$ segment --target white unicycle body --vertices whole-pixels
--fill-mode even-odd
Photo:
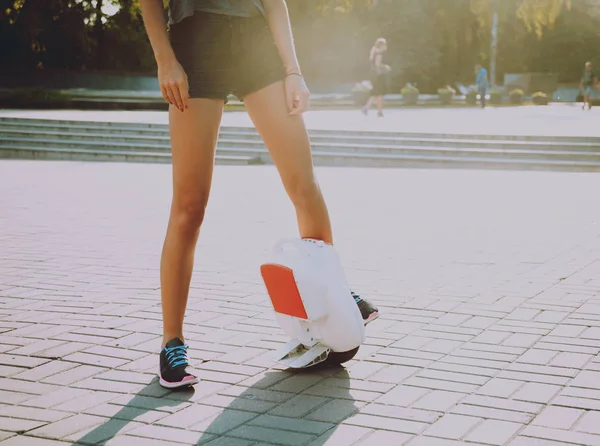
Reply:
[[[365,331],[364,322],[348,286],[340,260],[333,246],[321,241],[310,239],[286,239],[277,243],[273,249],[267,262],[261,265],[261,273],[276,316],[277,321],[284,332],[290,339],[275,355],[275,361],[296,369],[310,367],[328,360],[339,364],[352,359],[365,339]]]

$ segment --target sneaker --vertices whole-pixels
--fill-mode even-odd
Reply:
[[[160,353],[160,366],[159,381],[161,386],[167,388],[171,389],[191,386],[198,383],[199,379],[195,376],[187,372],[186,369],[189,366],[187,353],[188,345],[183,343],[180,339],[176,338],[167,343]]]
[[[362,298],[358,294],[351,292],[352,296],[354,299],[360,311],[364,321],[365,326],[366,325],[379,317],[379,313],[378,308],[368,301]]]

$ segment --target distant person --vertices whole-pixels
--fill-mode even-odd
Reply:
[[[588,111],[592,109],[592,104],[591,100],[592,90],[594,88],[599,89],[599,83],[598,78],[593,70],[592,63],[590,62],[586,62],[585,67],[582,78],[580,84],[580,90],[583,95],[583,103],[582,108],[584,111],[587,103],[588,107]]]
[[[378,38],[375,43],[370,52],[371,79],[372,85],[371,95],[368,100],[366,105],[362,109],[363,114],[367,115],[369,110],[374,102],[376,101],[378,110],[378,116],[383,118],[383,98],[387,91],[387,82],[388,76],[391,70],[390,66],[384,63],[384,57],[387,51],[387,43],[385,38]]]
[[[486,97],[489,86],[488,81],[488,73],[486,69],[479,64],[475,66],[476,80],[476,85],[479,96],[480,94],[481,107],[484,108],[486,107]]]

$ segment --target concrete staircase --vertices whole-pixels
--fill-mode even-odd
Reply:
[[[586,137],[553,137],[400,133],[349,131],[310,131],[315,165],[387,167],[441,167],[538,170],[600,171],[600,138]],[[95,161],[171,162],[168,126],[159,124],[72,121],[15,118],[0,118],[0,158],[31,159],[49,159]],[[220,132],[216,158],[216,164],[235,164],[239,165],[273,163],[264,145],[254,128],[234,127],[223,127]]]

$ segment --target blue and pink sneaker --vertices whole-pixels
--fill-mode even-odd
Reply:
[[[161,386],[170,389],[188,387],[198,383],[199,379],[195,376],[187,372],[187,368],[189,364],[187,353],[188,345],[184,344],[180,339],[176,338],[167,343],[160,353],[160,366],[159,381]]]
[[[379,317],[379,312],[377,307],[365,299],[361,298],[357,293],[351,292],[352,296],[354,299],[360,311],[364,321],[365,326]]]

